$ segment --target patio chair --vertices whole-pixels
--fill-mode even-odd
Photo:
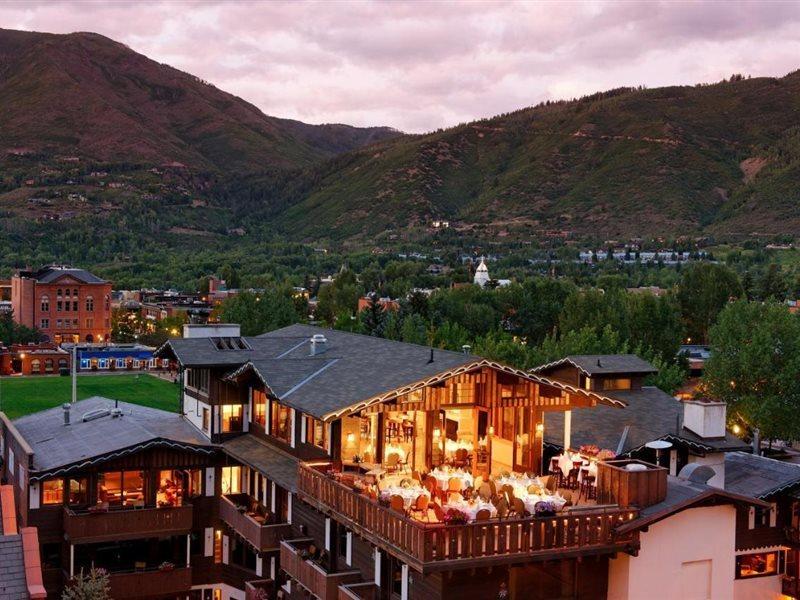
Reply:
[[[463,495],[459,492],[451,492],[453,491],[447,493],[447,499],[448,503],[457,503],[463,500],[464,499]]]
[[[565,509],[567,507],[573,506],[572,493],[566,490],[561,493],[561,496],[567,501],[564,505]]]
[[[514,498],[512,504],[513,510],[518,518],[523,518],[527,515],[527,511],[525,507],[524,502],[519,498]]]
[[[420,483],[422,483],[422,478],[420,473],[416,470],[412,470],[412,479]]]
[[[404,515],[406,514],[405,505],[404,499],[398,495],[392,495],[390,499],[390,509],[394,511],[398,512]]]
[[[385,467],[387,471],[392,472],[397,471],[399,467],[400,457],[398,453],[390,453],[387,458],[387,461]]]
[[[574,467],[569,471],[564,487],[569,489],[574,490],[578,488],[578,476],[580,467]]]
[[[473,482],[473,486],[475,490],[479,490],[483,484],[484,483],[484,479],[482,475],[479,475],[475,477]]]
[[[430,498],[425,494],[420,494],[412,505],[410,511],[412,514],[420,513],[424,517],[426,521],[429,520],[428,509],[430,502]]]
[[[558,477],[554,476],[550,476],[547,481],[545,485],[545,489],[553,494],[557,491],[559,481]]]
[[[489,485],[492,497],[498,496],[497,495],[497,490],[495,482],[491,479],[489,479],[488,484]]]
[[[459,467],[467,467],[471,462],[471,458],[469,452],[463,448],[458,448],[455,453],[455,457],[453,462],[454,466]]]
[[[476,512],[475,520],[476,522],[481,521],[489,521],[491,517],[491,513],[489,509],[481,509]]]
[[[428,490],[432,498],[436,497],[438,493],[438,487],[439,489],[438,481],[434,476],[429,475],[425,477],[423,482],[423,486]]]
[[[433,511],[436,518],[438,522],[444,522],[445,518],[444,512],[441,506],[437,502],[432,502],[429,506]]]
[[[509,517],[509,508],[507,500],[502,496],[498,501],[496,505],[497,513],[499,518],[502,519]]]
[[[447,488],[448,493],[455,492],[461,494],[462,488],[462,480],[456,477],[453,477],[448,480],[448,490]]]
[[[595,476],[591,475],[587,472],[584,472],[580,484],[578,499],[579,501],[582,496],[587,499],[596,499],[596,493]]]
[[[487,502],[491,500],[492,496],[491,489],[488,483],[484,483],[478,488],[478,492],[481,499]]]
[[[515,496],[514,491],[514,487],[509,484],[507,484],[502,487],[502,492],[505,496],[510,506],[511,505]]]

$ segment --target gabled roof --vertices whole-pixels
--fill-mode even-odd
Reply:
[[[613,400],[602,394],[581,390],[560,382],[556,382],[471,355],[341,331],[323,329],[307,325],[293,325],[249,340],[267,344],[261,349],[270,348],[269,356],[254,350],[251,358],[226,376],[230,381],[253,373],[285,404],[321,419],[329,419],[440,381],[458,374],[486,366],[498,369],[532,381],[589,397],[597,401],[624,406],[624,402]],[[311,336],[322,333],[328,341],[318,346],[322,351],[312,357],[310,349]]]
[[[726,453],[725,460],[725,490],[763,499],[783,491],[800,486],[800,465],[770,458],[742,452]]]
[[[149,447],[167,446],[210,453],[214,451],[213,445],[193,426],[177,413],[121,402],[117,403],[124,416],[114,418],[109,415],[83,423],[82,416],[94,410],[113,408],[115,402],[106,398],[93,397],[74,403],[71,410],[71,424],[65,427],[63,410],[60,406],[25,416],[15,420],[12,424],[34,452],[30,476],[32,481],[44,478]]]
[[[575,448],[587,444],[594,444],[614,451],[619,455],[627,454],[641,448],[648,442],[660,439],[686,444],[702,452],[726,451],[746,449],[748,445],[728,432],[725,438],[715,439],[704,439],[682,426],[683,403],[654,386],[645,386],[638,390],[611,391],[603,393],[612,398],[625,403],[626,407],[624,411],[615,410],[611,407],[601,404],[589,409],[579,408],[572,410],[571,434],[571,445]],[[563,412],[548,412],[544,414],[545,426],[544,442],[560,448],[563,444]]]
[[[678,477],[668,476],[666,498],[661,502],[641,509],[637,518],[627,522],[617,528],[620,533],[645,527],[667,518],[686,509],[710,505],[729,504],[762,506],[767,507],[767,503],[757,499],[704,484],[694,482]]]
[[[612,355],[571,355],[557,361],[551,362],[532,369],[532,372],[541,373],[565,365],[570,365],[578,369],[588,376],[619,374],[640,374],[644,375],[658,372],[651,364],[635,355],[631,354],[616,354]]]
[[[107,283],[106,281],[83,269],[65,267],[47,266],[31,274],[31,278],[35,279],[40,283],[52,283],[64,276],[69,276],[78,280],[84,283],[95,284]]]
[[[221,445],[226,453],[243,463],[265,474],[273,481],[283,488],[291,492],[297,492],[297,481],[299,465],[299,459],[259,439],[255,436],[245,434],[225,442]]]

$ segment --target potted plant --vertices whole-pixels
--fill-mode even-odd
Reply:
[[[359,455],[354,455],[352,459],[352,462],[357,465],[361,463],[362,461],[362,457]]]
[[[598,452],[597,457],[598,460],[611,460],[616,458],[616,453],[609,449],[603,449]]]
[[[444,518],[444,523],[448,525],[464,525],[468,523],[468,519],[466,514],[456,509],[449,509]]]
[[[554,503],[549,501],[538,501],[534,506],[534,512],[535,516],[540,517],[548,517],[555,516],[556,512],[556,507]]]
[[[163,561],[159,566],[159,571],[163,571],[165,572],[169,571],[173,571],[175,567],[174,563],[167,561]]]
[[[588,444],[584,445],[581,445],[579,449],[579,453],[588,457],[593,457],[597,456],[600,451],[599,447],[594,444]]]

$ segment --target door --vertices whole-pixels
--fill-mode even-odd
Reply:
[[[711,596],[711,584],[712,560],[704,560],[685,562],[681,564],[681,596],[682,600],[710,600]]]

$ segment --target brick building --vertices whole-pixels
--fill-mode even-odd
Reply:
[[[11,279],[11,297],[14,319],[20,324],[40,330],[46,340],[59,344],[63,342],[97,342],[110,340],[111,326],[111,310],[110,306],[111,284],[84,270],[61,266],[49,266],[36,271],[20,271]]]

